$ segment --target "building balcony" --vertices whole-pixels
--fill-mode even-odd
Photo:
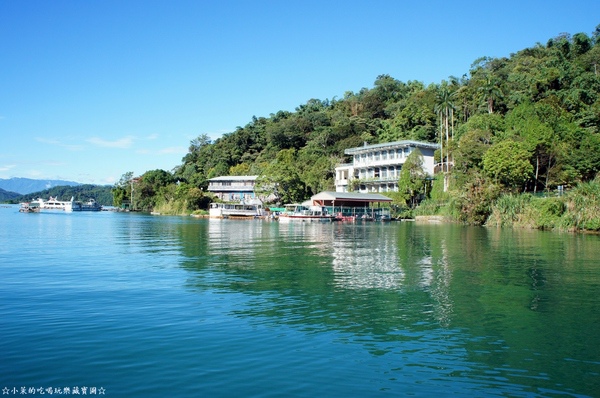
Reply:
[[[352,165],[356,168],[373,167],[380,167],[399,166],[403,165],[406,161],[406,157],[404,158],[382,159],[370,159],[357,161]]]
[[[219,185],[209,185],[208,190],[208,191],[215,192],[213,191],[222,192],[253,192],[254,190],[254,186],[246,185],[233,185],[229,186]]]
[[[361,184],[371,184],[382,183],[397,182],[399,178],[399,176],[382,176],[380,177],[366,177],[355,179],[356,180],[360,181]]]

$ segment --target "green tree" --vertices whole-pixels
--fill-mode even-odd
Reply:
[[[137,183],[133,184],[134,188],[134,192],[135,208],[144,211],[151,211],[158,202],[160,192],[170,184],[175,182],[173,175],[166,171],[159,169],[148,171],[141,176]]]
[[[403,199],[406,204],[411,208],[415,208],[419,201],[424,198],[427,180],[426,179],[427,175],[423,167],[424,160],[422,154],[419,149],[414,149],[410,154],[402,166],[398,182],[398,196]]]
[[[530,179],[533,172],[533,167],[530,162],[531,154],[523,143],[510,140],[505,140],[491,146],[483,157],[483,164],[484,172],[496,181],[512,191],[517,191],[523,188],[526,182]]]
[[[482,168],[483,157],[492,144],[492,133],[488,131],[479,129],[473,129],[463,134],[458,142],[456,149],[454,153],[455,159],[453,171],[466,173],[470,170],[481,170]]]
[[[556,160],[558,150],[556,140],[556,136],[551,126],[541,120],[535,106],[529,103],[525,103],[520,105],[509,113],[506,118],[507,134],[521,137],[529,152],[532,153],[534,168],[534,191],[537,191],[538,182],[543,182],[548,180],[549,172]],[[546,171],[546,179],[542,180],[540,175],[542,170]],[[542,184],[546,186],[547,182]]]
[[[229,170],[229,175],[236,176],[250,175],[249,174],[251,169],[250,165],[245,163],[241,163],[234,166],[231,166]]]
[[[489,114],[494,114],[494,102],[501,98],[502,92],[499,86],[495,80],[488,76],[483,85],[479,87],[480,98],[487,104],[487,110]]]
[[[125,202],[129,202],[131,198],[133,179],[133,172],[127,172],[122,175],[120,179],[115,185],[112,190],[113,198],[113,206],[119,207]]]
[[[296,151],[293,149],[279,151],[275,160],[271,162],[259,176],[256,181],[255,190],[257,194],[263,201],[270,196],[274,196],[274,202],[283,204],[303,201],[306,197],[306,187],[299,175],[298,168],[296,164]]]

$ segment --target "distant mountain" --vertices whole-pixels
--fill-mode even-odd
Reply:
[[[16,198],[21,196],[19,193],[7,191],[3,189],[0,188],[0,202],[3,202],[10,201]]]
[[[83,184],[77,182],[60,180],[43,180],[23,178],[11,178],[9,179],[0,179],[0,189],[24,195],[29,193],[38,192],[58,186],[78,186]]]

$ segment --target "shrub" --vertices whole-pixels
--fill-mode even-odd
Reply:
[[[594,181],[580,184],[566,195],[566,206],[565,213],[562,220],[562,228],[570,230],[581,230],[600,231],[600,181],[598,178]]]

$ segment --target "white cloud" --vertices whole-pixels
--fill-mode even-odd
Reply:
[[[6,165],[0,166],[0,172],[3,172],[8,171],[16,167],[16,165],[10,164],[11,165]]]
[[[83,146],[74,144],[65,144],[58,140],[49,139],[41,137],[36,137],[35,140],[41,143],[46,144],[58,146],[72,151],[79,151],[83,149]]]
[[[38,170],[30,170],[29,169],[28,174],[31,178],[40,178],[44,175],[43,172],[42,172]]]
[[[108,141],[97,137],[93,137],[87,140],[90,144],[101,147],[126,149],[131,147],[133,143],[134,139],[131,135],[117,140],[112,141]]]

